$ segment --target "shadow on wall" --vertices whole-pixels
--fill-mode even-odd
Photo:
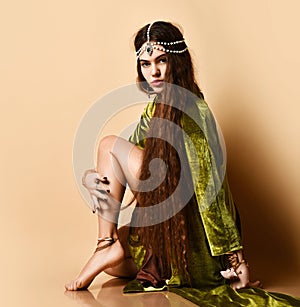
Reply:
[[[263,125],[257,118],[249,115],[245,106],[234,102],[232,98],[227,97],[224,105],[234,105],[234,110],[227,110],[227,118],[235,119],[225,125],[224,134],[226,142],[228,163],[227,170],[233,196],[241,217],[243,242],[247,259],[251,267],[252,279],[256,278],[261,280],[265,286],[289,283],[298,276],[296,272],[300,272],[300,265],[298,257],[298,245],[292,223],[288,223],[290,214],[289,208],[289,187],[288,174],[280,174],[276,165],[276,160],[271,157],[271,147],[263,134],[259,132]]]

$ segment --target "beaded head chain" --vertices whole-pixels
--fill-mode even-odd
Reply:
[[[149,26],[147,30],[147,42],[144,44],[142,46],[137,52],[136,50],[136,56],[138,59],[140,55],[145,51],[150,57],[152,54],[154,49],[170,53],[177,53],[177,54],[185,52],[188,48],[189,47],[185,47],[184,49],[179,50],[175,49],[176,50],[168,49],[168,46],[171,46],[176,45],[182,43],[186,42],[185,41],[184,39],[178,41],[168,42],[151,42],[150,39],[150,30],[152,26],[155,22],[152,22]]]

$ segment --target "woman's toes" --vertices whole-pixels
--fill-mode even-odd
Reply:
[[[65,285],[65,289],[69,291],[73,291],[77,290],[76,282],[74,281],[71,282]]]
[[[70,288],[70,283],[66,284],[65,283],[65,288],[66,290],[70,290],[71,286]]]
[[[78,280],[75,282],[74,289],[75,290],[82,289],[83,288],[82,285],[83,284],[82,281]]]
[[[237,277],[237,275],[233,269],[227,269],[226,271],[222,271],[220,272],[222,276],[226,279],[230,279],[236,277]]]
[[[251,283],[251,287],[260,287],[261,288],[262,287],[262,283],[260,281],[256,281],[256,282]]]

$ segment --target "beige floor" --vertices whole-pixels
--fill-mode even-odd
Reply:
[[[122,294],[122,289],[126,282],[126,280],[111,277],[103,273],[96,278],[90,287],[89,291],[65,292],[63,286],[69,276],[75,275],[66,265],[65,270],[54,271],[51,266],[39,272],[35,271],[31,276],[27,276],[21,275],[9,284],[5,291],[1,286],[1,306],[10,307],[19,307],[23,306],[30,307],[67,307],[71,306],[98,307],[119,307],[136,306],[140,307],[165,306],[183,307],[188,306],[197,306],[190,302],[172,293],[164,292],[158,293],[136,294]],[[272,286],[266,288],[266,289],[279,292],[283,292],[300,297],[300,284],[287,284],[279,286],[279,281]]]
[[[109,277],[108,275],[103,274],[94,284],[89,291],[83,291],[74,293],[66,292],[65,294],[69,300],[68,304],[62,306],[75,306],[74,302],[79,304],[76,306],[95,307],[100,307],[105,306],[109,307],[132,306],[150,307],[155,306],[159,307],[170,306],[178,307],[193,306],[198,306],[172,293],[164,292],[159,293],[133,294],[122,295],[122,288],[127,281]],[[293,295],[300,295],[300,285],[297,286],[293,285],[280,286],[282,287],[277,286],[269,287],[270,291],[284,292]]]
[[[107,275],[103,274],[90,289],[90,291],[85,291],[74,293],[66,292],[65,294],[69,301],[67,306],[75,306],[74,303],[75,302],[82,306],[93,307],[112,306],[110,307],[129,306],[176,306],[180,307],[187,306],[197,306],[172,293],[165,292],[141,294],[128,294],[126,295],[122,294],[122,289],[127,281],[115,278],[112,278]]]

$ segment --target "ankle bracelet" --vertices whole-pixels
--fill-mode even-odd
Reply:
[[[114,244],[118,239],[118,238],[107,237],[101,238],[100,236],[97,240],[97,248],[96,248],[94,253],[95,253],[108,247]],[[109,243],[107,243],[102,246],[98,247],[98,245],[102,242],[106,242],[105,241]]]
[[[236,252],[231,252],[229,253],[228,254],[228,260],[231,266],[229,269],[233,269],[236,274],[237,275],[241,274],[241,271],[238,272],[237,269],[238,269],[240,265],[244,263],[248,268],[249,266],[245,259],[243,259],[239,261],[238,256]]]

